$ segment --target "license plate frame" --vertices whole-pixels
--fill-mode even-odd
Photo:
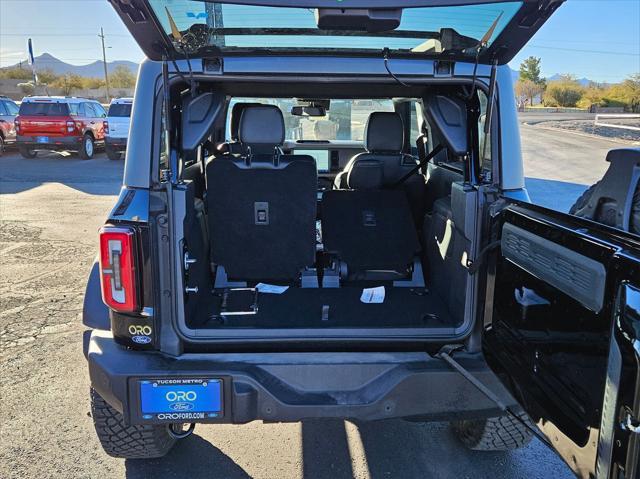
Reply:
[[[44,144],[49,143],[49,137],[47,136],[37,136],[36,139],[36,143],[40,144]]]
[[[142,421],[180,422],[182,423],[214,420],[224,417],[224,382],[222,378],[166,378],[148,379],[138,379],[138,397],[139,403],[138,412]]]

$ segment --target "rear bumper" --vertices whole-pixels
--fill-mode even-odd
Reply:
[[[62,150],[80,148],[83,138],[82,136],[62,137],[56,137],[48,136],[48,141],[43,143],[37,141],[38,136],[28,136],[18,135],[15,143],[19,146],[24,146],[29,148],[38,149],[56,150],[58,149]]]
[[[106,147],[116,151],[125,151],[127,146],[127,138],[117,138],[106,136],[105,139],[105,145]]]
[[[84,349],[88,362],[91,384],[108,403],[123,414],[127,423],[140,424],[158,421],[143,419],[139,413],[139,379],[194,378],[222,378],[224,386],[224,416],[217,419],[207,419],[195,422],[246,423],[255,420],[293,422],[313,418],[341,418],[359,420],[374,420],[392,418],[407,418],[426,421],[443,421],[497,416],[501,414],[499,409],[458,373],[454,371],[443,361],[422,353],[259,353],[185,354],[177,358],[125,349],[115,343],[109,332],[93,330],[85,332]],[[515,406],[514,401],[488,367],[480,354],[455,354],[456,359],[477,378],[500,396],[504,403]]]

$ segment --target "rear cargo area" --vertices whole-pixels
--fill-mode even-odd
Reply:
[[[208,329],[225,328],[411,328],[436,328],[457,327],[461,325],[462,318],[454,318],[442,298],[424,288],[395,288],[389,285],[376,287],[384,289],[384,300],[380,303],[366,303],[361,299],[367,288],[351,287],[323,289],[289,288],[281,294],[244,292],[239,290],[215,290],[209,298],[210,303],[208,313],[191,317],[190,322],[191,327]],[[225,311],[245,312],[242,314],[226,314]],[[251,311],[255,304],[255,312]]]
[[[344,330],[345,337],[354,334],[404,338],[435,336],[439,339],[466,333],[472,319],[467,299],[474,276],[468,274],[466,258],[472,255],[476,224],[469,219],[476,214],[477,190],[467,187],[459,156],[444,153],[441,140],[434,136],[422,162],[405,138],[417,134],[411,129],[423,101],[415,98],[334,101],[330,111],[337,112],[346,105],[343,121],[349,121],[353,141],[319,140],[317,135],[336,135],[340,121],[331,122],[331,113],[313,121],[292,115],[285,100],[266,98],[243,98],[227,105],[228,140],[216,146],[213,154],[186,162],[182,174],[184,189],[184,237],[179,241],[182,249],[182,280],[185,333],[199,340],[207,338],[241,337],[243,329],[250,338],[292,332],[296,336],[308,336],[303,330]],[[291,140],[299,133],[314,140]],[[326,334],[339,337],[339,331]]]

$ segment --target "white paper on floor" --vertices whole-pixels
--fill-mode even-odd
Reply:
[[[364,288],[360,300],[364,303],[383,303],[385,296],[385,286],[378,286],[380,287],[368,288]]]
[[[290,287],[288,286],[273,285],[264,283],[259,283],[255,286],[259,293],[276,294],[282,294]]]

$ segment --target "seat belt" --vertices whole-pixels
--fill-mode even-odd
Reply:
[[[422,168],[424,168],[429,161],[442,151],[444,150],[444,145],[440,144],[418,161],[420,162],[406,174],[392,185],[391,184],[391,188],[395,188],[403,184],[406,180],[412,176]]]
[[[419,163],[422,163],[423,159],[427,156],[427,147],[428,139],[427,134],[423,133],[417,137],[416,142],[416,147],[418,155]],[[422,173],[425,173],[424,168]]]

